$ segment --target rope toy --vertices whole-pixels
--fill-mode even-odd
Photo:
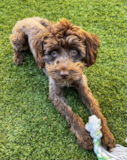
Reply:
[[[102,147],[101,144],[101,140],[102,134],[100,130],[102,128],[101,125],[101,120],[99,119],[94,115],[93,115],[89,117],[89,122],[85,125],[85,129],[90,132],[90,136],[93,138],[94,150],[94,151],[97,156],[98,160],[127,160],[127,147],[124,147],[118,144],[117,143],[116,148],[113,148],[110,153]],[[125,141],[127,142],[127,137]]]

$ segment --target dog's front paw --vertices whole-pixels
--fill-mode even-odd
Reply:
[[[93,139],[91,137],[89,132],[85,129],[85,125],[83,121],[80,117],[75,114],[73,116],[73,121],[71,118],[71,131],[75,134],[77,138],[77,142],[83,149],[88,150],[92,150],[93,148]]]
[[[101,140],[101,143],[104,148],[108,151],[109,151],[116,146],[115,139],[114,137],[107,126],[103,127],[101,131],[102,131],[103,136]]]
[[[90,136],[89,132],[85,130],[84,129],[84,134],[82,137],[80,134],[80,137],[77,137],[77,142],[80,146],[86,150],[92,150],[93,148],[93,140]]]
[[[21,65],[19,66],[23,65],[24,61],[24,54],[21,53],[20,55],[18,52],[18,54],[14,56],[13,60],[16,65]]]

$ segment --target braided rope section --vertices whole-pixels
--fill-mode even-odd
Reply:
[[[100,130],[101,128],[101,120],[99,119],[94,115],[93,115],[89,117],[89,121],[85,126],[86,130],[90,132],[90,135],[93,139],[94,147],[94,151],[97,156],[98,160],[127,160],[127,147],[124,147],[118,144],[117,143],[116,147],[111,150],[111,152],[106,151],[102,146],[101,144],[101,140],[102,134]],[[127,141],[126,139],[125,141]]]

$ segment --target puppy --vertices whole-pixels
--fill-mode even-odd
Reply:
[[[66,86],[69,87],[73,87],[77,90],[81,97],[83,102],[89,110],[91,114],[96,116],[101,119],[102,131],[103,136],[101,142],[103,146],[106,150],[110,150],[111,148],[115,147],[115,140],[107,125],[107,122],[100,110],[99,105],[97,101],[92,94],[87,84],[87,80],[83,72],[86,65],[88,67],[94,64],[97,56],[98,50],[100,46],[100,42],[98,37],[83,30],[79,27],[73,25],[69,20],[63,19],[57,23],[51,22],[45,19],[42,19],[38,17],[34,17],[32,18],[28,18],[17,22],[12,31],[12,35],[10,37],[10,41],[14,50],[14,63],[17,65],[22,65],[24,61],[24,54],[21,52],[30,48],[31,51],[39,68],[43,70],[49,79],[49,87],[50,99],[56,108],[66,120],[71,127],[71,131],[76,135],[78,144],[87,150],[91,150],[93,148],[93,144],[92,139],[87,131],[86,131],[84,122],[79,116],[74,113],[63,96],[62,88]]]

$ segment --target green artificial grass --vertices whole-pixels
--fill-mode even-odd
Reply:
[[[37,66],[30,52],[26,52],[26,60],[23,66],[16,66],[13,62],[13,50],[9,41],[9,37],[12,29],[16,22],[27,17],[39,16],[53,21],[57,21],[61,18],[64,17],[72,21],[72,23],[82,27],[86,31],[93,33],[99,36],[101,41],[101,46],[96,64],[89,68],[84,69],[88,79],[88,83],[95,97],[98,101],[102,112],[107,119],[109,128],[115,137],[117,143],[126,146],[125,139],[127,135],[127,100],[126,80],[127,74],[126,69],[126,54],[125,50],[126,46],[125,23],[125,0],[91,0],[93,1],[85,0],[27,0],[0,0],[0,160],[13,159],[39,159],[48,159],[95,160],[97,159],[93,151],[88,151],[84,150],[77,144],[75,136],[70,132],[70,128],[64,118],[62,117],[51,103],[49,99],[48,79],[44,74]],[[90,114],[81,101],[79,96],[74,89],[65,89],[64,94],[73,110],[77,114],[83,118],[84,122],[87,122]],[[48,117],[44,120],[42,119]]]

